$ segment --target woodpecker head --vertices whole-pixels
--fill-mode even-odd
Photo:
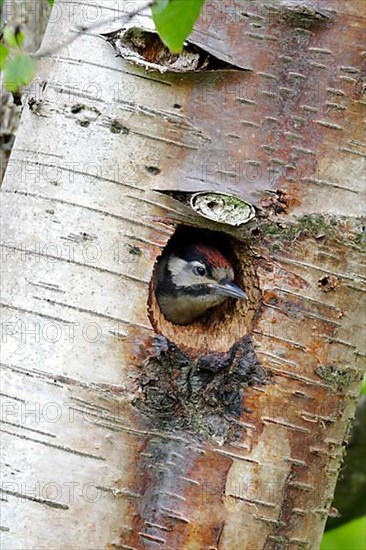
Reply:
[[[200,317],[208,310],[229,298],[247,299],[247,294],[234,283],[234,270],[227,258],[215,247],[198,242],[193,244],[181,246],[163,256],[158,263],[156,273],[156,296],[161,310],[166,318],[173,323],[181,325],[190,324]]]

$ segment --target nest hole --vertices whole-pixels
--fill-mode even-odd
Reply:
[[[260,305],[261,296],[254,258],[248,245],[232,237],[219,232],[195,229],[185,226],[180,226],[169,240],[161,255],[157,258],[150,284],[148,304],[148,315],[154,330],[181,348],[197,352],[201,354],[209,351],[220,352],[226,352],[237,342],[251,332],[257,311]],[[208,311],[205,315],[189,325],[177,325],[169,321],[161,311],[155,294],[156,282],[156,267],[160,259],[176,247],[189,242],[199,242],[216,247],[233,265],[235,274],[234,282],[244,290],[248,297],[247,301],[229,298],[219,305]]]

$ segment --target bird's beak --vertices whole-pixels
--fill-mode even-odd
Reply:
[[[236,284],[229,282],[231,283],[219,284],[215,285],[215,290],[219,295],[224,296],[231,297],[239,299],[247,299],[248,297],[246,293],[238,286]]]

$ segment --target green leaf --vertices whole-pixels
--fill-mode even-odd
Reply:
[[[7,90],[12,92],[18,90],[22,85],[26,85],[30,83],[34,76],[36,68],[35,62],[26,54],[20,54],[4,64],[3,71],[4,69],[4,81]]]
[[[17,42],[18,47],[21,47],[23,45],[25,36],[24,37],[24,33],[20,30],[18,30],[14,35]]]
[[[52,7],[54,3],[54,0],[48,0],[48,5],[49,3],[50,7]]]
[[[15,48],[19,48],[23,44],[24,40],[24,34],[21,30],[19,26],[14,29],[10,26],[6,26],[3,31],[3,37],[8,46]]]
[[[205,0],[157,0],[152,6],[152,14],[155,25],[161,39],[172,53],[178,53],[182,50],[185,39],[189,36],[198,17]]]
[[[363,380],[361,388],[361,395],[365,395],[366,393],[366,375],[365,373]]]
[[[365,538],[366,516],[363,516],[358,519],[326,532],[322,540],[321,550],[366,550]]]
[[[3,44],[0,43],[0,70],[2,70],[7,58],[9,53],[9,49]]]

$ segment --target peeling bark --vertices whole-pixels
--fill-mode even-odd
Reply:
[[[120,31],[109,33],[105,36],[108,42],[112,44],[118,55],[134,64],[140,65],[149,70],[163,72],[184,73],[198,71],[213,71],[238,70],[239,68],[228,63],[213,56],[208,52],[189,42],[187,43],[180,54],[172,54],[162,42],[156,32],[147,31],[138,27],[132,27]]]
[[[110,47],[92,27],[65,46],[65,40],[86,23],[87,3],[57,2],[58,17],[51,20],[43,45],[45,53],[59,44],[60,50],[43,58],[25,110],[4,183],[3,202],[3,378],[5,465],[4,482],[3,545],[7,548],[78,548],[212,548],[225,549],[318,548],[327,517],[362,376],[363,320],[359,313],[363,294],[361,198],[364,156],[359,117],[364,105],[361,62],[362,49],[363,1],[324,1],[321,8],[306,2],[208,2],[192,36],[195,43],[234,65],[239,59],[252,70],[221,75],[208,72],[183,75],[149,72],[114,56]],[[219,233],[237,261],[236,273],[253,292],[246,309],[232,303],[191,327],[173,327],[158,315],[151,284],[156,260],[180,225]],[[166,192],[195,193],[201,191],[230,193],[255,206],[256,216],[243,226],[228,226],[205,218]],[[98,13],[107,20],[116,15],[116,1],[102,0]]]

